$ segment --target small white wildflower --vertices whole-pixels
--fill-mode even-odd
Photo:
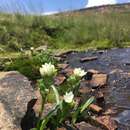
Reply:
[[[56,70],[55,66],[50,63],[44,63],[46,64],[42,65],[43,66],[39,69],[41,76],[50,76],[56,74],[57,70]]]
[[[82,77],[87,73],[85,71],[80,68],[75,68],[74,71],[74,75],[78,77]]]
[[[34,47],[31,47],[30,50],[33,51],[34,49]]]
[[[64,101],[67,103],[71,103],[73,100],[74,96],[73,92],[68,92],[70,93],[65,92],[67,93],[64,95]]]

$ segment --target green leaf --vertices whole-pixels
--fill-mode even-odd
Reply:
[[[45,91],[46,87],[44,83],[43,79],[39,79],[41,80],[38,80],[40,91]]]
[[[31,128],[33,129],[29,129],[32,130],[39,130],[36,128]]]
[[[51,85],[52,90],[53,89],[55,96],[57,105],[60,104],[60,100],[59,96],[60,98],[58,91],[54,85]]]
[[[76,124],[75,123],[77,120],[78,116],[80,112],[80,108],[78,108],[72,115],[72,124]]]
[[[95,99],[96,98],[92,97],[86,101],[85,104],[84,103],[81,107],[80,113],[82,113],[85,109],[89,107],[90,103],[91,105],[92,103]]]

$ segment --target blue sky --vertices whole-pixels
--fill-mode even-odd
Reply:
[[[0,11],[7,12],[5,11],[10,12],[15,12],[19,11],[17,12],[34,13],[38,13],[42,14],[43,12],[46,13],[50,13],[60,11],[72,10],[77,9],[84,8],[88,6],[86,5],[92,6],[110,3],[114,2],[115,3],[121,3],[130,2],[130,0],[88,0],[90,1],[86,0],[0,0]]]

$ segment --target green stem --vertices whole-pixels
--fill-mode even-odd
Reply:
[[[46,97],[48,96],[42,96],[42,103],[39,114],[38,118],[39,116],[39,121],[38,122],[37,127],[39,130],[40,126],[41,118],[43,113],[44,107],[46,101]],[[42,95],[42,93],[40,94]]]

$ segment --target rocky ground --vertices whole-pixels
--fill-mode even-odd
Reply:
[[[55,85],[61,85],[65,80],[67,75],[71,74],[74,67],[80,67],[84,69],[88,72],[81,84],[79,92],[80,92],[80,98],[77,98],[78,101],[86,99],[88,96],[93,95],[96,97],[96,103],[90,105],[90,110],[95,114],[91,118],[89,122],[84,121],[76,124],[76,129],[81,130],[116,130],[117,128],[120,130],[130,130],[130,97],[129,95],[130,91],[130,49],[116,49],[105,51],[70,52],[55,56],[63,62],[57,65],[60,69],[60,73],[55,79]],[[17,72],[0,72],[0,130],[21,130],[22,125],[22,130],[27,130],[35,125],[36,120],[37,120],[36,116],[39,110],[40,102],[40,96],[39,92],[34,90],[27,78]],[[46,110],[51,109],[51,104],[46,104]],[[60,128],[57,130],[66,130],[66,128]]]

